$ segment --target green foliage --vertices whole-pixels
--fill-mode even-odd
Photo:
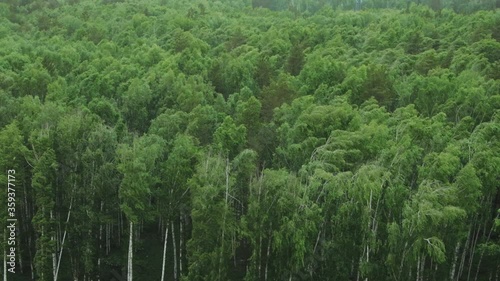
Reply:
[[[130,221],[137,223],[140,219],[148,219],[147,215],[148,201],[153,186],[158,180],[158,176],[153,172],[156,162],[162,153],[165,145],[164,140],[155,135],[146,135],[134,139],[132,144],[121,144],[117,149],[118,157],[120,161],[117,167],[119,172],[123,175],[123,178],[120,187],[119,197],[121,201],[121,208]]]
[[[24,271],[17,279],[54,280],[54,262],[61,258],[58,280],[109,280],[109,272],[125,270],[127,223],[133,222],[134,277],[160,279],[163,252],[158,245],[165,245],[165,280],[465,280],[491,280],[500,274],[498,176],[500,172],[500,79],[500,19],[493,0],[477,1],[447,0],[404,1],[256,0],[187,1],[183,0],[95,1],[83,0],[51,1],[10,0],[0,4],[0,164],[2,185],[8,180],[5,170],[16,169],[16,211],[18,222],[18,256]],[[3,207],[0,216],[6,222],[7,210]],[[163,235],[170,224],[168,239]]]
[[[226,155],[232,158],[239,152],[240,148],[244,145],[246,133],[246,128],[242,125],[236,126],[233,119],[228,115],[217,129],[214,134],[214,143],[217,148]]]

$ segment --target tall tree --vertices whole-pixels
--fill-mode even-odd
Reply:
[[[134,226],[146,220],[151,219],[148,215],[148,210],[151,191],[158,180],[157,175],[154,171],[155,165],[162,155],[165,143],[162,139],[155,135],[145,135],[141,137],[135,137],[131,144],[122,144],[118,146],[117,153],[120,161],[118,165],[118,169],[123,176],[120,186],[119,195],[121,202],[120,206],[129,221],[129,242],[127,264],[127,281],[133,281],[133,258],[134,250],[133,246],[134,236]]]

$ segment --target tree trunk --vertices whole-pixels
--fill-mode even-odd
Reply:
[[[101,221],[100,220],[99,227],[99,245],[98,260],[97,265],[98,263],[97,269],[98,273],[97,274],[97,280],[100,281],[101,263],[101,256],[103,252],[102,249],[102,245],[103,229],[103,225]],[[104,202],[102,201],[101,200],[100,209],[101,215],[103,212]]]
[[[268,242],[266,254],[265,269],[264,276],[264,280],[267,281],[268,273],[268,268],[270,252],[272,239],[272,235],[270,235],[268,239]],[[272,230],[272,223],[270,226],[270,230]]]
[[[165,273],[165,272],[166,254],[168,238],[169,224],[167,223],[165,230],[164,246],[163,253],[162,266],[162,270],[161,281],[164,281]]]
[[[469,248],[469,246],[471,238],[471,233],[473,232],[473,228],[474,224],[472,225],[471,225],[469,230],[466,242],[464,246],[464,247],[460,264],[459,270],[457,275],[455,281],[458,281],[462,275],[466,258],[467,252],[467,251]]]
[[[54,281],[56,281],[56,270],[57,264],[56,251],[52,251],[52,269]],[[53,233],[51,236],[51,241],[55,241],[56,239],[55,235]],[[50,214],[50,218],[52,222],[53,219],[53,212],[51,209]],[[52,248],[51,250],[53,250]]]
[[[259,245],[257,254],[258,270],[258,279],[261,280],[262,276],[262,241],[262,234],[259,234]]]
[[[417,268],[416,272],[417,276],[416,277],[416,281],[420,281],[420,265],[421,267],[420,262],[421,262],[420,255],[417,259]]]
[[[366,249],[367,248],[363,247],[363,252],[359,258],[357,269],[357,274],[356,281],[359,281],[360,279],[360,274],[362,261],[365,254]]]
[[[179,237],[180,241],[179,250],[179,278],[181,278],[183,273],[183,224],[184,220],[183,218],[184,216],[181,210],[180,221],[180,232]]]
[[[223,218],[223,224],[221,236],[221,249],[219,261],[219,268],[218,272],[219,280],[221,280],[221,273],[223,261],[224,253],[224,245],[225,233],[226,217],[228,209],[228,205],[229,187],[229,160],[227,157],[226,161],[225,178],[226,179],[225,186],[225,206]]]
[[[177,275],[177,250],[176,246],[175,231],[174,224],[172,221],[171,225],[172,237],[173,250],[174,264],[173,275],[174,273],[174,281],[176,281],[178,280]]]
[[[421,258],[422,260],[420,266],[420,281],[423,281],[424,280],[424,276],[425,262],[426,257],[424,254]]]
[[[366,257],[365,261],[367,265],[369,264],[370,246],[370,239],[371,238],[367,237],[366,242]],[[373,189],[370,190],[369,207],[369,214],[371,217],[372,211],[373,191]],[[373,221],[372,222],[369,218],[368,221],[368,231],[369,229],[372,233],[374,230],[374,223],[376,215],[376,213],[373,217]],[[368,281],[368,277],[365,277],[364,281]]]
[[[484,254],[484,250],[482,250],[480,256],[476,270],[476,272],[474,280],[477,281],[480,268]],[[488,243],[490,239],[495,226],[494,222],[490,230],[486,239],[486,244]],[[497,215],[494,220],[494,221],[498,219],[500,214],[497,214]]]
[[[67,225],[69,221],[72,207],[73,199],[73,197],[72,196],[70,203],[67,216],[65,228],[62,240],[60,247],[59,257],[58,258],[57,265],[55,268],[54,277],[54,281],[57,281],[58,277],[59,267],[60,269],[60,264],[64,248],[65,236],[66,238],[67,230]]]
[[[257,255],[258,269],[258,277],[260,281],[262,277],[262,232],[262,231],[259,231],[259,243]],[[260,206],[261,197],[262,185],[263,171],[262,169],[261,174],[259,180],[258,199],[258,205]],[[262,229],[262,228],[263,227],[259,228]]]
[[[469,281],[472,268],[473,261],[475,252],[475,250],[479,236],[480,232],[480,229],[478,229],[475,235],[475,239],[474,236],[472,242],[471,246],[471,250],[470,252],[471,254],[469,260],[469,265],[467,277],[467,281]]]
[[[450,273],[450,281],[452,281],[454,280],[456,268],[458,257],[459,252],[460,248],[460,240],[457,244],[455,248],[453,261]]]
[[[31,280],[35,280],[35,272],[33,262],[33,256],[31,248],[31,234],[28,238],[28,244],[30,256],[30,260],[31,276]]]
[[[127,281],[132,281],[133,279],[133,223],[134,222],[130,221],[129,226],[129,240],[128,259],[127,277]]]

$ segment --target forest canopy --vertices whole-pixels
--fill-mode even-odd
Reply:
[[[15,274],[3,271],[10,280],[108,280],[122,276],[124,280],[244,280],[370,280],[419,281],[500,280],[500,1],[431,0],[427,1],[365,0],[226,0],[222,1],[120,0],[7,0],[0,5],[0,184],[15,188],[16,250]],[[9,194],[2,191],[0,213],[5,238],[11,235],[7,227]],[[7,238],[0,243],[4,254],[12,251]]]

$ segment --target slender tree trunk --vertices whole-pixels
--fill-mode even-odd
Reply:
[[[57,273],[56,272],[57,264],[56,251],[55,251],[52,249],[50,249],[54,251],[52,251],[52,264],[53,270],[52,268],[54,281],[56,281],[56,277]],[[56,239],[56,238],[53,233],[51,236],[51,241],[55,241]],[[52,222],[53,219],[53,212],[51,209],[50,214],[50,218]]]
[[[479,236],[480,232],[480,229],[478,229],[475,235],[475,238],[473,237],[470,254],[471,253],[469,260],[469,265],[467,277],[467,281],[469,281],[472,268],[472,266],[474,258],[475,250]]]
[[[359,281],[361,276],[360,277],[361,266],[363,258],[365,255],[366,248],[364,246],[363,248],[363,253],[359,257],[357,269],[357,275],[356,280]]]
[[[42,224],[41,231],[41,237],[45,237],[44,232],[44,227]],[[40,250],[43,254],[45,254],[44,250],[44,246],[46,245],[42,244],[41,243]],[[46,270],[42,270],[41,274],[41,278],[43,281],[44,277],[44,271]],[[45,213],[44,210],[44,208],[42,208],[42,212]],[[44,262],[43,264],[44,268],[46,266]]]
[[[424,279],[425,262],[426,256],[424,255],[423,254],[421,258],[422,260],[420,266],[420,281],[423,281]]]
[[[127,277],[127,281],[133,281],[133,223],[131,220],[129,223],[129,240],[128,259],[128,264]]]
[[[469,246],[471,238],[471,233],[473,232],[473,228],[474,224],[473,223],[470,227],[465,245],[464,246],[464,247],[460,264],[459,270],[457,275],[455,281],[458,281],[462,275],[466,258],[468,249],[469,249]]]
[[[458,257],[459,252],[460,248],[460,241],[458,241],[456,246],[455,248],[453,261],[450,273],[450,281],[452,281],[454,280],[456,268]]]
[[[398,275],[398,280],[401,280],[401,276],[403,272],[404,263],[406,256],[407,249],[408,243],[408,241],[406,241],[403,249],[403,253],[401,257],[401,260]],[[411,267],[410,269],[410,275],[411,273]],[[408,278],[411,279],[411,277]]]
[[[167,247],[168,237],[169,225],[168,222],[165,228],[164,248],[163,251],[162,268],[162,270],[161,281],[164,281],[165,273],[165,267],[166,259]]]
[[[258,269],[258,279],[261,280],[262,276],[262,241],[262,235],[260,232],[259,237],[259,243],[257,255]]]
[[[184,217],[181,210],[180,219],[180,224],[179,228],[180,230],[179,237],[180,241],[179,248],[179,278],[181,278],[183,273],[183,225],[184,221],[183,217]]]
[[[262,249],[263,251],[262,244],[262,228],[263,230],[262,226],[261,229],[259,232],[259,243],[257,255],[258,269],[258,277],[260,281],[262,277]],[[263,171],[262,169],[261,174],[259,180],[258,199],[258,205],[260,206],[261,197],[262,185]]]
[[[31,248],[31,234],[28,238],[28,244],[30,256],[30,260],[31,276],[31,280],[35,280],[35,272],[33,262],[33,256]]]
[[[226,225],[226,217],[228,209],[229,184],[229,160],[227,157],[226,162],[225,177],[226,181],[225,186],[225,206],[223,218],[223,224],[221,236],[221,249],[219,261],[219,268],[218,272],[219,280],[221,280],[221,274],[223,262],[224,254],[224,248],[225,242],[224,244]]]
[[[316,257],[316,252],[320,239],[322,232],[322,230],[324,222],[323,222],[318,232],[317,238],[314,246],[312,255],[313,257],[314,258]],[[313,262],[315,262],[314,259],[313,259],[309,265],[309,275],[312,280],[313,276],[315,270],[313,267]]]
[[[270,253],[271,241],[271,239],[269,239],[266,253],[265,269],[264,274],[264,280],[267,281],[268,275],[268,265]]]
[[[416,277],[416,281],[420,281],[420,268],[421,264],[420,266],[421,261],[420,256],[418,256],[417,261],[417,268],[416,272],[417,276]]]
[[[173,275],[174,273],[174,281],[176,281],[178,280],[177,275],[177,252],[175,234],[175,229],[173,221],[171,224],[172,238],[173,248],[174,266]]]
[[[370,246],[370,239],[371,238],[367,237],[366,242],[366,262],[367,266],[369,264]],[[376,215],[376,212],[373,217],[373,221],[372,222],[369,218],[368,221],[368,230],[370,230],[370,232],[374,232],[374,228],[375,228],[374,224]],[[371,188],[370,192],[369,205],[369,214],[371,217],[372,211],[373,191]],[[368,277],[365,277],[364,281],[368,281]],[[378,206],[378,201],[377,204]]]
[[[477,281],[480,268],[484,254],[484,250],[482,250],[480,256],[476,270],[476,272],[474,280]],[[493,230],[495,226],[495,224],[493,224],[492,227],[491,227],[486,240],[486,244],[488,243],[491,237]],[[497,214],[497,215],[494,220],[498,219],[500,214]]]
[[[101,256],[103,252],[102,249],[103,242],[102,244],[103,230],[103,225],[101,221],[100,220],[99,227],[99,243],[98,262],[98,267],[97,265],[98,271],[97,276],[97,280],[100,281],[101,263]],[[102,201],[101,200],[100,209],[101,215],[103,212],[104,202]]]
[[[411,280],[412,278],[412,268],[410,265],[408,273],[408,280]]]
[[[59,257],[58,258],[57,265],[55,268],[54,277],[54,281],[57,281],[58,277],[59,267],[60,269],[60,264],[64,248],[65,236],[66,238],[67,230],[67,225],[69,221],[71,213],[72,206],[73,200],[73,196],[71,199],[65,224],[65,228],[62,240],[60,247]]]
[[[264,280],[267,281],[268,273],[268,269],[270,253],[272,239],[272,235],[269,235],[267,248],[266,255],[265,267]],[[272,222],[270,225],[270,232],[272,229]]]

